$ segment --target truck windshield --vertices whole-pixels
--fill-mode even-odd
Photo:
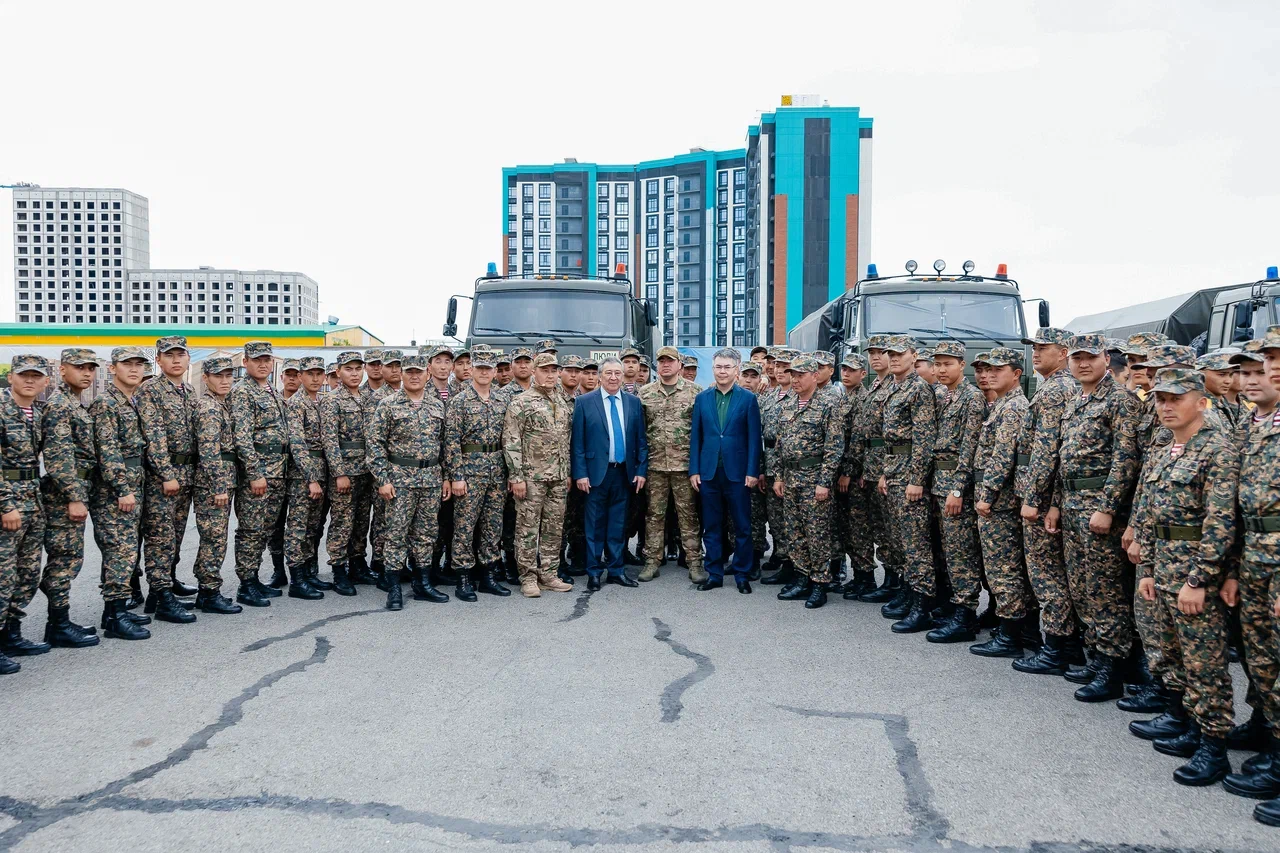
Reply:
[[[927,338],[948,336],[973,337],[974,333],[1017,342],[1022,336],[1020,300],[1016,297],[990,293],[946,292],[910,292],[868,295],[865,300],[864,314],[867,334],[904,333],[911,329],[933,329],[933,334],[919,333],[917,337]]]
[[[472,318],[473,328],[509,329],[524,333],[545,333],[552,329],[571,330],[602,338],[622,338],[626,332],[627,301],[625,295],[581,290],[556,290],[543,289],[486,292],[475,296]]]

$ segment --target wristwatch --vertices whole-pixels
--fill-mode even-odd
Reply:
[[[1193,575],[1189,575],[1186,582],[1186,585],[1193,589],[1200,589],[1204,584],[1203,580]]]
[[[954,498],[962,498],[962,493],[959,489],[951,491],[950,496]]]

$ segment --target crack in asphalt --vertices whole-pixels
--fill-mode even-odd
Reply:
[[[651,617],[655,627],[655,639],[666,644],[677,654],[695,662],[696,666],[694,671],[670,683],[664,690],[660,699],[663,723],[672,723],[677,722],[684,708],[681,698],[685,691],[714,673],[715,667],[708,656],[690,650],[681,643],[671,639],[671,629],[657,617]]]
[[[579,595],[575,602],[572,612],[568,615],[556,621],[561,624],[574,621],[583,617],[587,612],[590,598],[594,593],[588,590],[584,589]]]
[[[282,635],[262,639],[246,645],[241,649],[241,653],[257,651],[279,642],[298,638],[329,624],[357,617],[385,612],[384,608],[379,608],[336,614],[314,621]]]

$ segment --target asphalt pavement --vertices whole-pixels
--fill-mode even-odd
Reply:
[[[22,659],[23,671],[0,680],[0,849],[31,851],[307,850],[423,849],[560,851],[585,846],[603,850],[773,851],[795,847],[841,850],[1079,851],[1280,850],[1280,832],[1251,820],[1252,802],[1212,789],[1180,788],[1170,776],[1177,763],[1126,733],[1129,716],[1113,706],[1078,704],[1063,679],[1020,675],[1003,662],[893,634],[875,606],[834,600],[818,612],[775,599],[776,586],[743,596],[732,587],[702,594],[673,563],[651,584],[587,593],[581,578],[572,592],[432,605],[407,599],[402,613],[388,613],[374,587],[312,603],[286,598],[236,616],[200,615],[194,625],[153,624],[148,642],[103,641],[99,647]],[[98,622],[97,555],[94,547],[73,592],[73,619]],[[196,532],[189,529],[179,576],[190,582]],[[38,594],[26,631],[42,633],[44,598]]]

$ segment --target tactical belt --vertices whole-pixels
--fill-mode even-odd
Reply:
[[[787,462],[784,467],[791,470],[803,470],[817,468],[821,466],[823,461],[823,456],[808,456],[792,461]]]
[[[487,453],[502,451],[502,444],[497,444],[466,443],[461,445],[461,451],[465,453]]]
[[[344,451],[353,450],[365,450],[367,445],[365,440],[340,440],[338,443],[339,449]]]
[[[122,457],[121,462],[128,468],[142,468],[142,459],[141,454],[137,456]]]
[[[311,449],[309,451],[309,455],[315,458],[324,458],[325,454],[323,450]]]
[[[958,466],[958,459],[947,459],[934,459],[934,466],[935,470],[940,470],[945,471],[956,470]]]
[[[440,463],[438,459],[423,459],[389,454],[387,458],[391,463],[405,467],[424,469],[438,467]]]
[[[39,468],[5,468],[0,470],[0,479],[7,481],[18,481],[35,480],[39,479]]]
[[[198,457],[194,454],[186,453],[176,453],[171,455],[171,463],[177,465],[186,465],[195,463]]]
[[[1244,516],[1243,521],[1245,530],[1249,532],[1264,533],[1280,532],[1280,515],[1271,515],[1267,516]]]
[[[777,442],[777,438],[764,438],[763,440],[764,446],[768,448],[772,448],[776,447]]]
[[[912,442],[908,441],[909,442],[889,444],[888,449],[889,455],[896,456],[910,455],[912,446]]]
[[[1031,454],[1017,454],[1016,459],[1016,464],[1020,466],[1024,466],[1029,464],[1031,460]]]
[[[224,451],[219,454],[219,458],[223,461],[230,462],[237,462],[237,455],[233,452],[228,452]]]
[[[1155,525],[1155,534],[1157,539],[1180,541],[1199,541],[1202,537],[1202,525]]]
[[[1092,477],[1073,479],[1064,479],[1063,484],[1065,489],[1069,491],[1075,491],[1099,489],[1104,487],[1108,480],[1108,476],[1100,476],[1096,477]]]
[[[883,438],[869,438],[864,440],[864,445],[869,448],[876,448],[885,446],[886,442]]]
[[[283,446],[278,443],[262,443],[254,442],[254,448],[257,452],[265,454],[267,453],[282,454],[284,450]]]

